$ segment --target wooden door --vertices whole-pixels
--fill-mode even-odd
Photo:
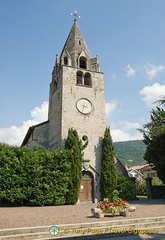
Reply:
[[[93,180],[91,179],[84,179],[83,181],[83,178],[80,185],[79,196],[79,200],[82,201],[93,201]]]

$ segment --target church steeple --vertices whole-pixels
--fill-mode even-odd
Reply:
[[[86,57],[86,61],[89,62],[91,57],[90,58],[90,53],[88,49],[87,45],[84,38],[83,37],[80,30],[76,18],[72,27],[67,39],[61,54],[61,58],[68,58],[68,64],[71,65],[73,67],[78,67],[78,61],[81,56],[82,55],[85,59]],[[70,60],[70,64],[69,63]]]
[[[99,71],[99,65],[98,58],[91,58],[90,52],[87,45],[85,40],[80,30],[76,19],[75,19],[72,27],[64,46],[60,57],[57,56],[56,60],[56,64],[59,63],[59,59],[62,66],[63,65],[67,65],[73,67],[86,69],[95,71]]]
[[[49,103],[48,121],[34,126],[30,128],[22,145],[27,145],[30,147],[37,145],[52,151],[59,149],[65,148],[65,141],[68,135],[68,130],[72,128],[76,130],[80,140],[81,138],[84,144],[88,139],[89,143],[88,145],[84,150],[84,154],[82,164],[82,180],[80,188],[79,199],[81,201],[92,201],[96,202],[100,200],[100,183],[99,181],[101,173],[101,155],[102,149],[101,145],[106,125],[105,103],[104,96],[104,74],[99,71],[99,67],[98,58],[91,58],[87,45],[79,28],[76,20],[75,20],[71,29],[60,56],[56,55],[56,62],[52,74],[52,80],[50,84]]]

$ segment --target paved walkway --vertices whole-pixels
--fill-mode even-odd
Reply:
[[[106,239],[101,238],[98,240],[165,240],[165,234],[145,234],[143,235],[136,235],[126,236],[120,237],[108,238],[104,238]],[[97,240],[96,238],[95,240]]]
[[[74,205],[59,206],[37,207],[0,207],[0,228],[2,229],[23,227],[46,226],[53,226],[53,225],[57,226],[61,224],[82,223],[104,221],[108,221],[113,218],[113,220],[118,220],[124,218],[121,216],[117,216],[111,217],[113,216],[108,215],[102,219],[94,218],[91,213],[91,208],[97,207],[97,203],[81,203]],[[132,215],[125,217],[128,219],[148,217],[152,217],[165,216],[165,199],[157,200],[143,199],[134,201],[130,201],[130,205],[136,206],[136,211],[130,214]]]

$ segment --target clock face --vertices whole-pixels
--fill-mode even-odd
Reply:
[[[78,100],[76,105],[79,112],[83,113],[84,114],[89,114],[92,110],[92,106],[91,102],[87,99],[85,98],[81,98],[83,99]]]

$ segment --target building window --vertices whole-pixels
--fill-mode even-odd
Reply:
[[[82,139],[83,141],[87,141],[88,139],[89,138],[85,135],[83,135]]]
[[[84,76],[84,85],[89,86],[93,85],[92,84],[91,81],[91,77],[90,73],[86,73]]]
[[[52,95],[55,93],[58,88],[58,78],[55,80],[54,81],[52,87]]]
[[[68,58],[66,57],[64,57],[64,65],[68,65]]]
[[[83,74],[80,70],[78,73],[77,71],[77,83],[78,85],[82,85],[83,83],[82,82],[83,78]]]
[[[56,80],[54,83],[54,86],[55,92],[58,88],[58,84]]]
[[[87,62],[85,57],[80,57],[80,68],[86,69],[87,67]]]

